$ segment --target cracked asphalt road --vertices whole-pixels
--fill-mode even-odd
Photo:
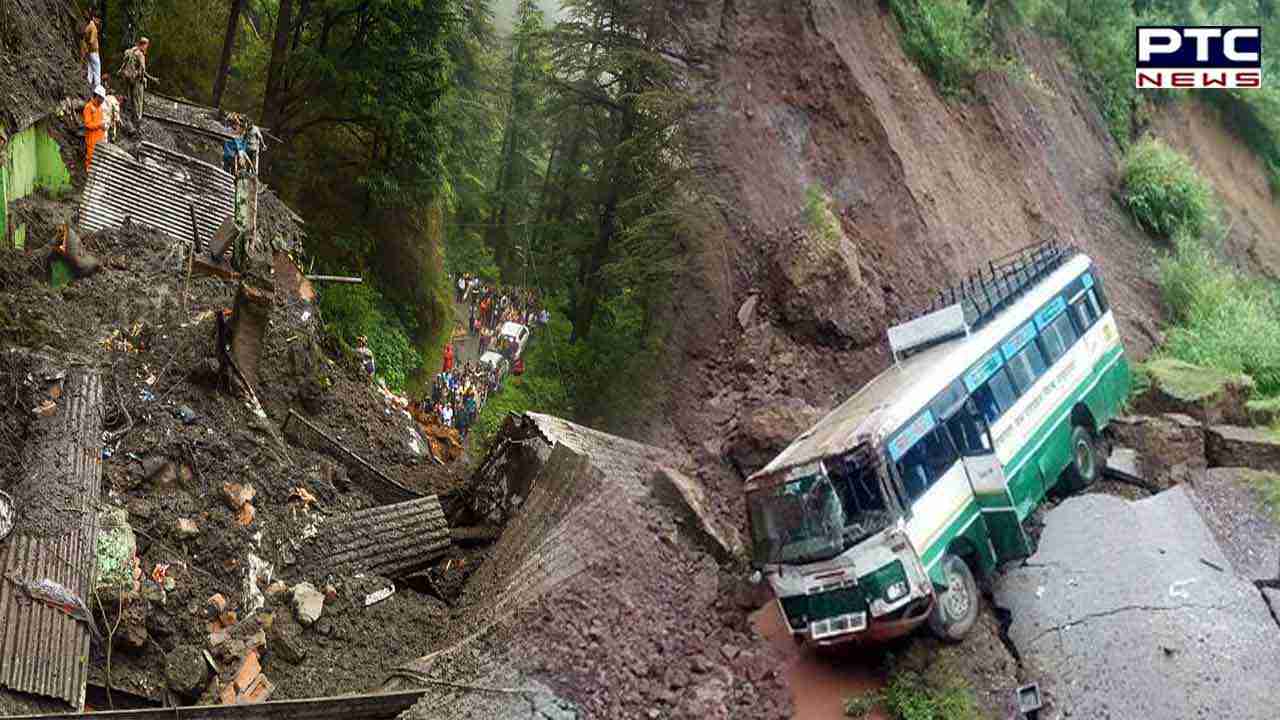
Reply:
[[[1276,687],[1280,679],[1280,629],[1253,583],[1237,575],[1182,486],[1136,502],[1097,493],[1070,498],[1048,513],[1036,555],[1002,575],[995,585],[995,602],[1013,613],[1008,636],[1020,654],[1031,679],[1043,678],[1060,716],[1095,718],[1275,718]]]

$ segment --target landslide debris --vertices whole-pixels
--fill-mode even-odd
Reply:
[[[187,285],[184,256],[167,237],[143,226],[128,224],[83,238],[86,249],[102,260],[102,271],[56,290],[50,286],[46,252],[53,238],[32,233],[26,251],[0,250],[0,348],[41,348],[48,356],[78,356],[102,373],[104,394],[104,540],[99,546],[105,585],[92,609],[104,629],[113,629],[110,685],[115,691],[160,701],[167,685],[193,693],[197,674],[188,647],[201,648],[218,668],[195,699],[216,703],[252,651],[260,655],[261,671],[235,691],[249,697],[282,699],[367,691],[379,685],[390,667],[422,655],[446,624],[447,610],[441,601],[412,591],[399,592],[369,608],[355,577],[331,577],[303,564],[299,547],[325,519],[382,504],[362,471],[312,433],[278,430],[289,409],[297,408],[397,482],[423,494],[450,489],[455,482],[408,442],[414,422],[371,388],[355,363],[327,345],[314,304],[284,292],[272,311],[262,361],[260,394],[267,417],[258,417],[218,385],[213,349],[216,312],[231,305],[233,285],[197,275]],[[18,450],[36,439],[32,411],[37,393],[25,352],[0,354],[0,491],[17,482]],[[268,592],[282,577],[288,585],[309,581],[322,592],[322,613],[310,597],[302,610],[310,625],[296,623],[290,593]],[[105,656],[100,651],[90,661],[91,684],[108,684]],[[131,535],[137,555],[127,560],[118,555],[129,552]]]

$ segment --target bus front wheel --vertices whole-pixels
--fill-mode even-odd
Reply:
[[[1071,461],[1067,469],[1070,488],[1076,490],[1084,489],[1093,483],[1099,475],[1099,463],[1097,449],[1091,432],[1085,426],[1075,425],[1070,436]]]
[[[930,631],[942,641],[952,643],[961,641],[976,622],[979,608],[980,597],[976,581],[968,565],[958,556],[948,555],[943,558],[943,572],[947,587],[946,591],[937,595],[937,600],[928,620]]]

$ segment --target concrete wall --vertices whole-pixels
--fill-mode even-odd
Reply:
[[[41,121],[14,135],[0,151],[0,195],[4,196],[0,207],[0,232],[6,245],[21,247],[25,244],[25,226],[9,222],[9,203],[30,195],[38,188],[54,196],[71,191],[71,177],[62,159],[58,143],[47,132],[47,121]]]

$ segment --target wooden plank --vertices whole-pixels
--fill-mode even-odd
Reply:
[[[261,720],[370,720],[391,719],[413,706],[425,692],[420,689],[397,692],[300,700],[272,701],[255,705],[197,706],[77,713],[12,716],[8,720]]]

